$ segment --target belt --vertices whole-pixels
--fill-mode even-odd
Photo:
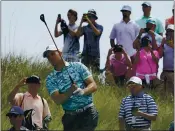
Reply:
[[[70,114],[81,113],[85,111],[89,108],[95,105],[92,103],[82,108],[75,110],[64,110],[65,112],[65,114]]]
[[[156,73],[150,74],[144,74],[136,73],[136,76],[144,76],[146,80],[146,83],[149,84],[150,84],[150,76],[155,76],[156,78]]]
[[[149,129],[150,127],[151,126],[146,126],[144,127],[131,127],[131,130],[138,130]]]
[[[174,73],[174,70],[163,70],[163,72],[169,72]]]

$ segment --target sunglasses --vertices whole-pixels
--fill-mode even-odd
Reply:
[[[137,85],[137,84],[133,82],[130,82],[125,86],[129,87]]]
[[[7,116],[10,118],[14,117],[15,118],[19,116],[19,117],[24,115],[15,114],[11,114]]]

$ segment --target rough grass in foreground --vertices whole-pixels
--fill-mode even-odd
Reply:
[[[48,74],[53,68],[46,62],[39,62],[37,59],[32,62],[32,58],[30,59],[20,56],[15,56],[9,55],[2,59],[1,60],[2,87],[1,94],[1,99],[2,103],[1,108],[1,120],[2,130],[8,130],[11,126],[8,119],[5,115],[9,111],[10,107],[7,101],[7,97],[9,93],[14,87],[21,78],[25,76],[29,76],[33,74],[41,76],[42,82],[42,87],[40,90],[39,94],[47,100],[51,111],[53,120],[50,124],[50,130],[62,130],[62,126],[61,119],[63,112],[61,106],[58,106],[51,100],[45,87],[45,79]],[[103,86],[99,84],[97,79],[97,75],[94,74],[94,79],[96,80],[98,87],[98,91],[94,95],[94,102],[99,112],[99,121],[98,126],[95,130],[118,130],[118,120],[117,118],[122,98],[126,97],[130,93],[124,88],[118,88],[115,86]],[[173,120],[174,112],[174,99],[169,95],[167,95],[163,92],[152,91],[148,93],[151,94],[155,100],[158,106],[159,110],[158,119],[152,123],[152,130],[167,130],[171,121]],[[27,90],[26,87],[20,88],[20,92],[23,92]]]

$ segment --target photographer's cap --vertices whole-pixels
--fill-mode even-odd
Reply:
[[[144,6],[146,5],[147,7],[151,7],[151,3],[149,2],[145,2],[141,5]]]
[[[88,10],[88,14],[87,12],[88,15],[93,15],[97,20],[98,18],[96,12],[94,9],[92,9]]]
[[[145,22],[148,23],[150,23],[156,25],[156,23],[154,19],[149,19]]]
[[[132,77],[128,80],[126,84],[128,84],[130,82],[134,82],[135,84],[142,85],[142,80],[138,77],[134,76]]]
[[[170,24],[168,25],[166,30],[168,30],[169,29],[174,31],[174,25],[172,24]]]
[[[122,12],[123,11],[130,11],[131,13],[132,10],[130,6],[128,5],[124,5],[120,11]]]
[[[31,76],[26,79],[26,83],[28,84],[30,83],[33,84],[31,83],[37,84],[41,84],[41,80],[40,77],[36,76],[37,75],[33,75]]]
[[[10,111],[5,115],[8,116],[12,114],[20,115],[24,115],[24,113],[23,109],[18,106],[13,106],[10,110]]]
[[[57,51],[57,50],[56,46],[54,45],[49,45],[48,47],[47,45],[45,52],[44,50],[43,57],[46,58],[47,57],[47,53],[50,51]],[[58,48],[58,49],[60,52],[61,50]]]

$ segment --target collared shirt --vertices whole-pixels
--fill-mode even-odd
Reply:
[[[122,101],[119,114],[119,118],[124,118],[127,124],[128,125],[136,128],[137,127],[146,127],[151,125],[151,121],[148,120],[140,116],[136,116],[136,122],[134,123],[132,123],[132,116],[133,118],[132,111],[132,107],[138,107],[139,110],[145,113],[151,114],[153,115],[157,115],[158,113],[157,105],[156,104],[154,100],[150,95],[142,93],[143,94],[137,95],[139,96],[134,96],[130,95],[122,100]]]
[[[166,44],[164,44],[163,53],[163,70],[169,70],[174,71],[174,49]]]
[[[14,100],[15,98],[15,103],[19,106],[21,106],[22,99],[23,99],[22,108],[24,111],[31,109],[34,109],[34,115],[32,117],[32,121],[36,124],[41,128],[43,127],[43,122],[42,124],[43,118],[44,118],[48,115],[49,116],[51,116],[50,110],[47,102],[43,97],[44,102],[44,106],[43,108],[43,104],[40,96],[38,94],[34,99],[32,96],[29,92],[25,92],[27,93],[22,94],[24,93],[18,93],[16,94]],[[24,100],[23,98],[24,95]]]
[[[159,19],[155,18],[154,18],[151,16],[148,17],[142,16],[141,19],[136,20],[136,22],[140,27],[141,28],[146,28],[146,24],[147,20],[151,18],[155,20],[156,24],[156,27],[155,32],[159,34],[159,33],[163,33],[164,32],[164,28],[162,23]]]
[[[84,36],[84,42],[83,53],[81,54],[85,55],[88,55],[98,57],[100,57],[100,49],[99,45],[101,36],[103,31],[103,26],[96,23],[95,24],[94,26],[102,33],[99,36],[95,35],[95,34],[90,25],[84,26],[82,28],[82,32]]]
[[[134,55],[136,52],[136,51],[133,47],[133,43],[139,33],[139,27],[135,22],[131,20],[127,23],[126,23],[122,20],[121,22],[114,25],[111,32],[110,37],[110,39],[116,39],[116,43],[122,45],[123,45],[123,47],[127,54],[130,56]]]
[[[174,24],[174,16],[171,17],[165,20],[165,24],[166,26],[170,24]]]
[[[78,87],[82,89],[86,88],[86,86],[84,81],[88,78],[92,76],[86,66],[79,62],[69,62],[71,63],[66,62],[66,66],[60,71],[57,71],[55,70],[48,75],[46,81],[46,87],[50,95],[57,91],[60,93],[64,93],[71,87],[72,83],[70,79],[70,77],[71,77]],[[83,107],[87,105],[92,103],[92,95],[80,96],[72,95],[66,102],[62,104],[63,109],[66,110],[75,110]]]
[[[29,131],[26,127],[22,126],[20,127],[20,131]],[[8,130],[9,131],[16,131],[14,127],[13,127]]]
[[[163,37],[155,32],[154,31],[156,43],[158,47],[160,47]],[[150,39],[152,40],[152,39],[151,35],[150,35],[147,33],[143,33],[141,37],[141,39],[146,36],[149,36]],[[141,41],[141,40],[140,39],[140,41]]]
[[[62,51],[63,55],[71,54],[76,55],[79,51],[80,47],[79,38],[75,36],[71,36],[69,32],[65,37],[64,35],[64,43],[63,50]],[[75,24],[71,25],[67,25],[69,26],[67,27],[73,31],[76,31],[78,28],[79,27]]]

